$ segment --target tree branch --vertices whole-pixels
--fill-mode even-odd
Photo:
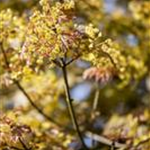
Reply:
[[[90,138],[95,140],[96,141],[108,146],[110,146],[110,148],[122,148],[120,149],[125,148],[128,146],[126,144],[122,144],[118,142],[113,141],[107,138],[93,133],[89,131],[88,130],[85,134],[86,136]]]
[[[79,53],[78,55],[77,55],[69,61],[66,63],[66,67],[67,66],[80,57]]]
[[[19,140],[24,149],[25,150],[31,150],[31,148],[28,148],[22,140],[20,137]]]
[[[117,66],[113,59],[109,54],[109,53],[102,51],[101,50],[102,54],[103,54],[110,59],[111,62],[115,68],[116,70],[117,68]]]
[[[97,114],[96,113],[98,103],[100,92],[100,90],[98,85],[96,82],[96,90],[93,103],[91,114],[91,120],[93,123],[95,119]],[[96,140],[92,139],[92,144],[94,148],[95,142],[95,141]]]
[[[137,145],[133,146],[128,146],[123,149],[119,149],[122,150],[127,150],[131,148],[134,148],[132,149],[137,150],[140,145],[150,142],[150,137],[146,139],[139,142]]]
[[[66,98],[67,105],[70,115],[72,122],[77,133],[84,148],[87,149],[89,148],[86,147],[86,143],[85,145],[84,140],[82,136],[81,132],[79,128],[79,126],[77,122],[76,115],[75,117],[75,112],[73,107],[72,100],[70,93],[70,90],[68,81],[67,72],[66,65],[63,59],[62,61],[62,65],[63,63],[62,69],[64,81],[65,88]]]
[[[42,109],[41,109],[36,105],[28,94],[19,82],[15,80],[14,82],[20,90],[25,96],[33,107],[42,115],[48,120],[58,126],[61,127],[62,125],[57,122],[52,118],[45,114]]]
[[[58,126],[61,127],[62,125],[57,122],[52,118],[45,114],[42,109],[41,109],[37,106],[29,95],[21,85],[20,82],[15,79],[11,79],[13,82],[25,96],[32,106],[42,115],[48,120]],[[0,43],[0,48],[2,52],[4,59],[5,62],[8,70],[8,73],[11,73],[11,70],[9,62],[7,58],[7,56],[4,49],[2,45],[2,43]]]
[[[137,148],[141,145],[149,142],[150,141],[150,137],[146,139],[142,141],[141,141],[135,146],[133,147],[136,148]]]
[[[9,148],[17,150],[24,150],[13,146],[8,146]]]

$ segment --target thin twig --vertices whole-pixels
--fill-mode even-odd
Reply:
[[[26,97],[32,106],[42,115],[48,120],[53,123],[60,127],[63,126],[57,122],[52,118],[45,114],[42,109],[41,109],[36,105],[28,94],[19,82],[15,80],[14,82],[20,90],[21,92],[22,90],[22,92]]]
[[[13,82],[20,90],[25,96],[33,107],[42,115],[48,120],[60,127],[63,125],[61,125],[52,118],[45,114],[42,109],[41,109],[37,106],[29,95],[25,90],[20,83],[20,82],[15,79],[11,79]],[[0,46],[4,59],[5,62],[8,70],[8,73],[11,73],[11,70],[9,62],[7,58],[7,56],[4,49],[3,48],[2,43],[0,43]]]
[[[91,113],[91,121],[93,122],[96,116],[96,114],[98,103],[100,91],[98,84],[96,82],[96,90],[94,98],[93,105]],[[92,144],[93,148],[95,144],[95,140],[93,139],[92,139]]]
[[[61,67],[61,66],[60,62],[56,60],[52,60],[52,61],[56,66]]]
[[[136,148],[143,144],[144,144],[150,141],[150,138],[148,138],[144,140],[139,142],[136,146],[133,147]]]
[[[91,119],[94,119],[95,117],[96,111],[98,104],[99,97],[100,93],[100,90],[98,85],[96,85],[96,90],[94,99],[93,104],[91,115]]]
[[[28,148],[24,142],[23,142],[21,138],[19,138],[19,142],[20,142],[24,149],[25,150],[31,150],[31,148]]]
[[[128,146],[123,149],[120,150],[127,150],[132,148],[136,150],[140,145],[147,143],[150,141],[150,138],[147,138],[147,139],[140,141],[137,145],[133,146]]]
[[[72,59],[66,63],[66,66],[70,65],[71,63],[80,57],[79,53],[77,56],[76,56]]]
[[[17,150],[24,150],[13,146],[8,146],[9,148]]]
[[[115,68],[116,70],[117,68],[117,66],[113,59],[110,55],[109,53],[102,51],[101,50],[102,54],[103,54],[110,59],[111,62]]]
[[[68,82],[67,71],[65,62],[62,60],[62,65],[63,63],[62,69],[64,81],[65,89],[66,96],[66,100],[68,108],[72,122],[77,133],[84,148],[87,149],[89,149],[86,147],[86,143],[85,145],[84,140],[83,138],[80,130],[79,127],[75,114],[75,113],[72,103],[72,99],[70,93],[69,83]]]

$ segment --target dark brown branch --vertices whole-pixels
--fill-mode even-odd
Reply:
[[[66,63],[66,56],[68,48],[62,36],[61,40],[63,45],[63,47],[65,50],[65,58],[63,58],[61,59],[61,63],[64,81],[65,89],[66,97],[66,101],[69,113],[74,127],[79,137],[82,144],[85,149],[89,149],[86,147],[86,143],[85,145],[84,140],[80,131],[78,123],[76,117],[72,102],[72,98],[71,98],[69,85],[68,81],[67,70],[67,65],[71,64],[74,60],[73,58],[70,62]]]
[[[56,60],[52,60],[52,61],[56,66],[61,67],[61,66],[60,62]]]
[[[62,69],[64,81],[65,89],[66,96],[66,100],[70,116],[75,129],[79,137],[82,144],[85,149],[88,149],[85,144],[80,130],[79,127],[75,114],[74,107],[73,109],[72,99],[70,93],[69,83],[68,82],[67,71],[65,62],[62,60],[62,65],[63,63]]]
[[[80,56],[79,54],[72,59],[66,63],[66,66],[70,65],[73,61],[77,60]]]
[[[19,138],[19,142],[20,142],[24,149],[25,150],[31,150],[31,148],[28,148],[22,140],[23,139]]]
[[[112,141],[111,148],[111,150],[115,150],[115,141]]]

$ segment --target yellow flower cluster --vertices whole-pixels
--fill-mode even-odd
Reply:
[[[5,54],[7,58],[9,63],[9,69],[7,65],[6,66],[5,58],[4,58],[2,53],[0,53],[0,60],[2,63],[2,64],[0,68],[0,74],[5,77],[6,75],[4,70],[6,69],[8,72],[8,69],[11,73],[11,77],[16,79],[17,78],[21,75],[22,69],[20,57],[20,52],[22,44],[24,40],[25,34],[25,18],[23,17],[21,17],[11,10],[9,9],[5,10],[2,10],[0,13],[0,45],[2,50],[7,54]]]
[[[31,62],[36,60],[37,65],[38,63],[42,64],[43,60],[47,59],[51,62],[54,60],[65,57],[73,58],[75,54],[76,55],[84,55],[85,53],[89,53],[89,50],[97,39],[101,37],[101,33],[98,28],[95,28],[92,24],[86,25],[88,26],[82,25],[74,25],[74,15],[72,10],[75,6],[74,1],[66,0],[62,3],[58,2],[50,4],[48,0],[41,0],[40,3],[42,7],[42,11],[37,10],[34,13],[30,18],[30,21],[27,30],[27,35],[26,40],[23,47],[23,51],[28,52],[24,55],[28,54],[29,57]]]
[[[97,37],[97,34],[101,35],[98,33],[100,33],[98,28],[93,27],[92,23],[91,25],[90,23],[89,25],[85,27],[85,32],[89,37],[93,39]]]
[[[20,46],[22,41],[24,37],[24,18],[19,17],[13,12],[9,9],[5,10],[2,10],[0,13],[0,40],[1,44],[3,42],[8,48],[8,45],[16,48],[16,47]]]
[[[122,86],[126,85],[132,80],[138,79],[143,76],[146,71],[146,69],[143,62],[131,56],[127,56],[121,49],[118,44],[114,43],[111,39],[101,40],[104,38],[101,38],[102,35],[99,29],[93,26],[93,24],[84,25],[76,24],[73,19],[75,14],[71,13],[74,8],[74,2],[66,0],[62,3],[58,2],[50,4],[48,0],[41,0],[40,3],[42,7],[42,11],[37,10],[31,17],[29,22],[26,41],[24,45],[25,51],[30,58],[29,59],[30,62],[35,61],[36,65],[41,65],[48,61],[52,62],[61,58],[72,58],[76,55],[79,55],[83,59],[92,63],[96,67],[100,68],[101,67],[110,67],[115,69],[118,74],[118,77],[123,81]],[[138,71],[141,70],[141,72]]]
[[[28,54],[32,56],[32,58],[30,59],[36,58],[36,60],[38,64],[43,62],[43,59],[47,58],[50,61],[64,56],[68,51],[69,47],[75,39],[76,37],[75,32],[73,28],[73,24],[72,20],[73,16],[72,14],[66,15],[66,11],[68,11],[74,8],[74,1],[67,1],[69,0],[64,1],[64,3],[57,2],[51,5],[48,0],[40,0],[40,4],[42,7],[42,11],[37,10],[34,13],[30,18],[30,22],[27,29],[27,35],[26,40],[24,46],[24,51],[27,51]]]
[[[147,125],[149,124],[150,114],[149,110],[147,108],[140,113],[135,115],[131,114],[121,115],[116,114],[112,115],[112,116],[106,125],[106,128],[103,133],[106,136],[110,136],[115,139],[117,138],[121,139],[125,139],[126,143],[128,144],[132,142],[133,148],[134,146],[137,150],[139,146],[141,150],[146,150],[150,145],[149,139],[150,137],[150,133],[149,128]],[[132,148],[127,148],[130,149]],[[144,141],[146,142],[143,142]]]
[[[130,83],[130,81],[137,80],[138,80],[146,73],[147,69],[144,64],[143,61],[133,57],[134,56],[126,56],[123,52],[118,44],[113,42],[111,39],[106,39],[105,41],[100,44],[95,45],[90,52],[82,58],[88,61],[92,62],[92,64],[98,68],[106,67],[107,68],[114,68],[116,74],[122,82],[117,86],[120,88],[122,88]]]

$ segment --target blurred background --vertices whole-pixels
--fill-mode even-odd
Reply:
[[[114,77],[112,80],[104,84],[96,81],[92,79],[88,80],[83,80],[84,72],[92,65],[89,63],[80,59],[79,59],[71,64],[68,68],[68,75],[72,98],[79,124],[83,130],[89,130],[99,135],[103,135],[117,141],[124,143],[134,143],[136,139],[140,141],[142,138],[150,138],[150,54],[150,0],[138,0],[140,1],[132,0],[76,0],[76,14],[78,23],[87,24],[91,22],[100,29],[104,38],[111,38],[118,44],[121,51],[128,59],[130,66],[128,69],[127,74],[130,80],[121,81]],[[54,67],[43,72],[38,75],[32,74],[27,78],[23,79],[21,83],[28,93],[46,114],[54,118],[65,126],[71,126],[71,122],[67,116],[68,114],[66,109],[64,89],[62,74],[61,70]],[[38,114],[36,110],[32,107],[22,92],[18,89],[16,85],[10,83],[3,69],[4,62],[2,62],[0,68],[1,69],[0,86],[0,111],[3,113],[9,113],[13,110],[22,110],[25,120],[30,120],[31,122],[33,116],[38,120],[43,120],[42,115]],[[39,0],[0,0],[0,10],[2,10],[10,8],[17,14],[26,18],[32,14],[33,10],[38,6]],[[86,143],[89,147],[93,144],[91,139],[86,137],[85,139]],[[146,143],[143,147],[143,145],[138,149],[145,150],[150,147],[150,145]],[[17,45],[17,41],[14,40],[12,45]],[[0,54],[0,60],[3,61],[2,54]],[[130,56],[136,60],[130,60]],[[102,148],[107,149],[103,144]],[[29,22],[27,18],[25,22]]]

